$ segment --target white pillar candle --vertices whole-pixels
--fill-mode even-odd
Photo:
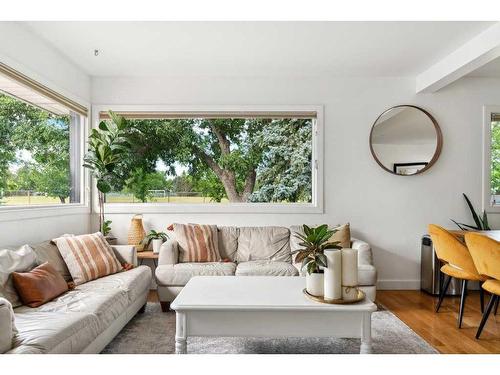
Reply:
[[[342,286],[351,286],[353,287],[358,285],[358,251],[353,249],[347,248],[341,249],[342,255]]]
[[[358,291],[357,292],[357,287],[343,286],[342,287],[342,299],[346,301],[352,301],[357,299]]]
[[[324,269],[324,299],[329,301],[342,298],[342,254],[340,250],[335,250],[331,249],[329,250],[325,250],[324,253],[327,259],[327,268]]]

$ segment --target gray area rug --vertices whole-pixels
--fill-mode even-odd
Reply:
[[[306,338],[239,338],[193,337],[188,339],[188,353],[195,354],[333,354],[337,353],[348,354],[359,353],[360,339]],[[175,312],[162,313],[158,303],[148,303],[144,314],[139,314],[135,316],[112,342],[101,353],[116,354],[172,354],[175,350]],[[396,354],[433,354],[438,352],[426,342],[393,314],[388,311],[382,309],[372,314],[372,329],[373,353]]]

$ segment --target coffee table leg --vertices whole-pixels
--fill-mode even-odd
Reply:
[[[175,354],[187,354],[187,345],[186,322],[186,317],[185,313],[181,312],[176,312],[176,324],[175,347]]]
[[[372,353],[372,349],[371,326],[371,312],[363,313],[363,315],[361,329],[361,339],[360,354],[368,354]]]

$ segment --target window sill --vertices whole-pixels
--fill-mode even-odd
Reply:
[[[33,219],[51,217],[70,215],[86,214],[90,214],[90,206],[83,204],[69,204],[65,205],[35,206],[6,206],[0,207],[0,222],[11,221],[16,221]]]
[[[220,204],[216,203],[212,204],[185,204],[163,203],[148,203],[126,204],[113,203],[105,205],[105,214],[124,214],[147,213],[239,213],[237,214],[246,213],[289,214],[306,213],[310,214],[315,213],[323,213],[323,208],[318,205],[310,204],[279,204],[239,203]]]

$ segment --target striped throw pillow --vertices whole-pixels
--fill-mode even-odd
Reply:
[[[112,249],[100,232],[97,233],[77,236],[65,236],[54,239],[53,241],[57,246],[69,270],[76,286],[95,279],[119,272],[123,269]]]
[[[178,243],[179,253],[179,262],[216,262],[220,260],[220,256],[218,248],[218,243],[217,226],[213,225],[183,224],[174,223],[174,231],[175,237]]]

